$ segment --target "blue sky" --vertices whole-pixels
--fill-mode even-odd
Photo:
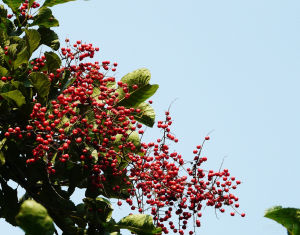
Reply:
[[[172,101],[176,99],[171,109],[171,115],[174,119],[173,131],[180,139],[180,143],[173,147],[187,159],[191,158],[194,147],[212,130],[211,139],[205,147],[205,154],[208,158],[207,168],[218,169],[225,155],[224,167],[229,168],[232,174],[244,182],[236,192],[240,199],[240,210],[246,212],[246,218],[232,217],[228,214],[223,214],[217,219],[213,210],[205,210],[199,234],[213,235],[217,234],[244,235],[262,234],[267,235],[282,235],[287,233],[283,227],[270,220],[263,218],[265,209],[275,205],[300,208],[299,172],[300,158],[299,138],[300,128],[299,90],[300,65],[300,1],[258,0],[247,1],[233,0],[216,0],[212,1],[194,0],[181,1],[173,0],[119,0],[111,1],[91,0],[72,2],[53,8],[54,14],[60,21],[60,26],[57,31],[61,39],[81,40],[92,43],[100,47],[99,60],[110,60],[119,62],[117,79],[138,68],[145,67],[149,68],[152,74],[152,82],[161,86],[153,98],[153,104],[159,120]],[[24,234],[19,229],[10,227],[0,220],[0,227],[3,234]],[[148,138],[155,138],[160,134],[155,130],[148,129]],[[126,215],[125,210],[116,212],[116,216]]]

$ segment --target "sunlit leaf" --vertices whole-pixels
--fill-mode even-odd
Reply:
[[[140,112],[134,115],[136,120],[150,127],[154,127],[153,126],[155,122],[155,112],[151,105],[145,102],[144,102],[140,104],[136,107],[136,109],[140,109]]]
[[[3,98],[9,102],[13,101],[14,103],[15,101],[16,105],[20,107],[21,106],[25,104],[26,103],[25,98],[22,93],[18,90],[15,90],[7,92],[3,93],[0,93],[0,94]]]
[[[42,7],[52,7],[52,6],[64,3],[71,1],[76,1],[74,0],[46,0],[43,5]]]
[[[50,235],[54,234],[55,229],[54,226],[52,218],[48,215],[47,210],[42,205],[38,203],[33,200],[27,200],[22,203],[19,214],[16,216],[17,224],[25,231],[27,235]]]
[[[272,208],[271,208],[266,211],[264,217],[271,219],[279,223],[285,227],[290,235],[300,235],[300,209],[292,208],[282,208],[281,206],[277,206]]]
[[[161,228],[157,228],[154,226],[152,217],[149,215],[141,214],[137,214],[139,215],[130,215],[125,217],[120,221],[117,224],[119,228],[123,229],[127,229],[139,235],[151,235],[156,234],[161,232]]]

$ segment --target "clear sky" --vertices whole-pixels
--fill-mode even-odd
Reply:
[[[180,143],[174,148],[188,159],[192,158],[192,151],[197,144],[201,143],[204,136],[212,130],[211,139],[205,147],[205,154],[208,158],[207,168],[218,169],[225,155],[224,167],[229,168],[232,174],[244,182],[236,192],[240,199],[240,210],[246,212],[246,218],[232,217],[228,214],[223,214],[216,218],[214,211],[208,209],[203,212],[202,227],[197,234],[214,235],[219,234],[242,235],[286,235],[285,228],[263,217],[265,209],[275,205],[300,208],[299,170],[300,162],[300,91],[300,2],[295,0],[216,0],[212,1],[194,0],[117,0],[111,1],[92,0],[72,2],[53,8],[54,14],[59,20],[61,25],[57,31],[61,39],[68,37],[72,40],[80,40],[100,46],[99,60],[110,60],[119,62],[117,77],[120,78],[127,73],[142,67],[148,67],[152,74],[152,82],[161,85],[152,100],[159,119],[173,100],[177,98],[171,109],[171,115],[174,119],[173,131],[180,139]],[[0,220],[0,234],[23,235],[20,229],[10,227]],[[155,130],[147,129],[149,138],[156,138],[159,133]],[[116,216],[125,216],[128,210],[117,211]]]

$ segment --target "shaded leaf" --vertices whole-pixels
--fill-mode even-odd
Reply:
[[[281,206],[277,206],[272,208],[271,208],[266,211],[264,217],[271,219],[279,223],[285,227],[290,235],[300,235],[300,209],[292,208],[282,208]]]
[[[4,49],[4,47],[9,45],[10,43],[6,30],[6,26],[2,23],[0,25],[0,47],[1,45]]]
[[[71,1],[76,1],[74,0],[46,0],[43,5],[42,7],[52,7],[52,6],[64,3]]]
[[[26,35],[26,39],[29,55],[31,56],[33,52],[37,49],[40,43],[41,37],[38,31],[33,29],[28,29],[30,30],[25,30]]]
[[[121,229],[127,229],[137,234],[142,235],[149,235],[156,234],[161,232],[161,228],[157,228],[154,226],[152,217],[149,215],[140,214],[136,215],[130,215],[125,217],[120,221],[117,224],[117,226]]]
[[[38,203],[33,200],[27,200],[23,202],[21,206],[20,211],[16,217],[17,224],[25,231],[27,235],[40,235],[42,234],[47,235],[53,235],[55,230],[52,218],[48,215],[47,210],[42,205]]]
[[[90,218],[96,221],[98,219],[100,219],[102,223],[103,222],[108,222],[111,220],[112,214],[113,209],[111,204],[110,201],[104,198],[98,197],[96,199],[86,197],[88,198],[84,198],[83,200],[87,208],[92,208],[92,211],[95,211],[100,212],[95,216],[98,218]],[[95,215],[91,215],[92,217]]]
[[[52,15],[52,11],[48,8],[40,8],[39,12],[34,18],[34,20],[32,24],[31,24],[32,26],[35,25],[43,26],[48,28],[53,27],[59,26],[59,23],[57,19]]]
[[[18,52],[17,58],[14,62],[13,64],[15,69],[21,65],[27,63],[28,63],[30,56],[29,51],[27,47],[25,47],[19,54]]]
[[[54,50],[58,50],[60,46],[60,41],[59,43],[58,35],[52,30],[48,28],[44,27],[40,27],[38,30],[41,36],[41,40],[40,43],[48,46]]]
[[[45,98],[48,96],[50,88],[51,83],[50,82],[48,76],[43,73],[35,72],[34,72],[29,75],[29,79],[36,90],[38,94],[41,98]]]
[[[3,0],[3,2],[9,6],[14,12],[16,12],[21,4],[21,3],[25,2],[22,0]]]
[[[144,102],[140,104],[135,108],[141,110],[140,113],[135,114],[134,116],[137,121],[146,125],[150,127],[154,127],[153,126],[155,122],[155,112],[151,105],[145,102]]]
[[[7,92],[3,93],[0,93],[0,94],[3,98],[9,102],[14,101],[19,107],[25,104],[26,102],[25,103],[25,98],[22,93],[18,90],[14,90],[12,91]]]
[[[15,216],[16,216],[19,210],[19,206],[18,202],[17,191],[16,189],[12,189],[11,187],[7,185],[7,183],[2,180],[1,181],[1,186],[3,195],[1,195],[0,200],[0,208],[1,206],[0,212],[0,216],[4,218],[5,218],[6,221],[15,226],[16,226]]]
[[[61,65],[61,61],[58,55],[53,52],[45,52],[46,62],[47,67],[50,72],[55,72],[57,68],[58,69]]]

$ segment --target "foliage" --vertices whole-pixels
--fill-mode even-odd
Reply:
[[[221,212],[225,211],[224,206],[239,207],[238,198],[231,193],[241,182],[230,176],[228,169],[207,172],[199,167],[208,159],[201,156],[202,145],[209,137],[193,151],[194,157],[193,162],[185,162],[179,153],[169,150],[170,143],[177,143],[178,139],[171,133],[172,118],[167,110],[165,120],[159,121],[156,126],[162,130],[163,137],[147,144],[140,141],[144,133],[143,125],[153,127],[155,123],[155,113],[148,100],[158,90],[158,85],[150,83],[151,74],[148,69],[142,68],[127,74],[118,83],[113,75],[118,65],[109,61],[91,62],[99,48],[79,41],[73,44],[66,38],[66,47],[60,48],[61,43],[52,28],[59,26],[59,22],[53,15],[49,7],[66,2],[65,0],[46,0],[42,5],[32,0],[5,0],[4,3],[10,8],[11,14],[0,4],[0,184],[0,216],[14,226],[19,225],[28,235],[57,233],[54,224],[62,230],[64,235],[71,234],[120,234],[120,229],[127,229],[136,234],[153,234],[168,233],[169,229],[183,235],[189,221],[194,222],[189,234],[193,234],[200,225],[201,209],[203,204],[210,206]],[[124,201],[131,206],[132,211],[138,210],[136,215],[131,214],[116,222],[112,217],[113,208],[110,202],[115,198],[120,207]],[[85,198],[76,206],[70,198],[78,188],[85,189]],[[10,179],[27,191],[22,198],[18,200],[18,191],[7,184]],[[38,57],[36,52],[41,45],[47,46],[47,51]],[[178,224],[173,223],[174,216],[179,218]]]
[[[273,220],[279,223],[284,226],[287,230],[288,231],[288,235],[299,235],[300,233],[300,209],[292,208],[282,208],[281,206],[277,206],[267,210],[265,214],[265,217]]]

